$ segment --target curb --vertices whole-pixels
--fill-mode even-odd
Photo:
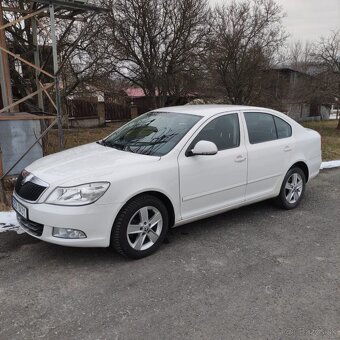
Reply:
[[[333,168],[340,167],[340,160],[331,160],[333,161],[329,161],[323,162],[321,163],[320,170],[325,169],[329,169]]]

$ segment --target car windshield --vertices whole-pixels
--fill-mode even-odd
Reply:
[[[99,144],[125,151],[142,154],[156,156],[162,156],[169,152],[183,137],[202,117],[195,115],[178,113],[156,112],[149,112],[133,120],[114,132]]]

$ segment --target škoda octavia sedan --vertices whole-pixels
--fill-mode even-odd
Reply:
[[[163,108],[146,113],[131,121],[102,140],[44,157],[38,160],[23,170],[17,181],[12,203],[22,230],[41,240],[65,246],[86,247],[107,247],[111,245],[119,253],[132,258],[140,258],[151,254],[161,245],[169,228],[204,218],[259,201],[274,198],[281,207],[288,209],[296,208],[303,197],[307,182],[318,175],[321,160],[320,137],[317,132],[303,127],[284,114],[266,108],[222,105],[189,105]]]

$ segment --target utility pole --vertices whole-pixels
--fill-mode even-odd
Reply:
[[[8,57],[7,53],[1,50],[0,53],[0,80],[1,90],[3,105],[5,107],[12,104],[13,102],[11,83],[9,66]],[[6,49],[5,29],[0,29],[0,46]],[[2,5],[2,1],[0,0],[0,27],[4,25]],[[9,111],[14,112],[16,108],[12,107]]]

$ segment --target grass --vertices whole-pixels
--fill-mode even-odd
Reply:
[[[334,160],[340,160],[340,130],[336,129],[338,122],[337,120],[330,120],[328,121],[322,121],[304,122],[302,125],[307,128],[313,129],[320,133],[322,140],[322,157],[323,161]]]
[[[3,211],[10,211],[11,209],[11,207],[7,205],[4,205],[6,204],[0,202],[0,212]],[[1,220],[0,222],[1,224]]]
[[[104,127],[97,128],[67,129],[64,130],[65,149],[68,149],[77,146],[96,141],[101,139],[111,133],[123,124],[119,122],[117,123],[111,123]],[[44,154],[46,155],[54,153],[59,151],[58,140],[58,134],[56,130],[52,130],[48,135],[45,141],[44,146]]]

